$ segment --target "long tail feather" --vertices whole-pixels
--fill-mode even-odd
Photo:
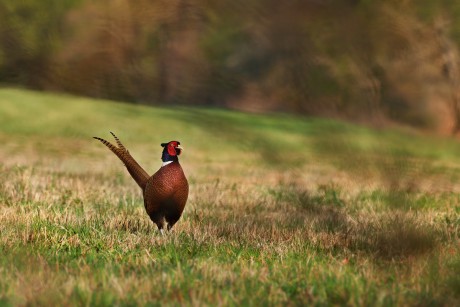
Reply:
[[[104,139],[97,137],[93,137],[93,138],[102,142],[106,146],[123,162],[126,167],[128,171],[139,186],[144,190],[147,181],[149,177],[148,173],[144,170],[130,154],[123,145],[117,137],[111,132],[115,139],[118,146],[118,148],[109,142]]]
[[[114,138],[119,148],[129,153],[127,149],[124,146],[116,135],[112,132],[110,132],[111,134]]]

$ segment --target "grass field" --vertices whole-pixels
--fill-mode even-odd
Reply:
[[[460,146],[457,140],[436,138],[398,129],[374,130],[332,120],[301,118],[284,115],[251,115],[229,111],[198,108],[154,108],[14,89],[0,89],[0,305],[267,305],[431,305],[460,305]],[[160,167],[161,142],[178,139],[185,149],[180,161],[190,182],[190,197],[183,216],[171,233],[161,236],[145,213],[140,190],[114,155],[91,137],[96,135],[110,140],[109,130],[115,132],[142,166],[151,173]]]

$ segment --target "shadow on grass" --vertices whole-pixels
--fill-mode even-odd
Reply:
[[[338,188],[333,186],[322,186],[316,194],[291,186],[286,186],[269,192],[276,202],[289,204],[299,208],[290,219],[296,228],[303,224],[311,231],[306,239],[315,242],[324,248],[329,249],[364,253],[376,258],[389,260],[394,259],[401,259],[424,254],[435,249],[442,235],[426,222],[411,212],[397,210],[381,213],[349,213],[346,201],[342,199]]]
[[[349,243],[350,250],[362,251],[369,253],[379,258],[388,259],[402,258],[424,254],[435,249],[438,244],[438,234],[432,227],[421,221],[412,215],[405,212],[392,212],[381,215],[370,220],[360,222],[353,232],[353,236]]]
[[[275,202],[287,203],[296,207],[298,211],[291,219],[290,224],[295,227],[303,226],[306,220],[312,223],[314,230],[318,232],[338,233],[342,232],[346,233],[347,226],[347,218],[343,208],[345,203],[340,197],[340,191],[333,186],[320,186],[316,194],[298,188],[294,185],[281,186],[275,189],[269,189],[269,194],[274,198]]]
[[[418,216],[411,211],[395,210],[380,212],[358,210],[354,211],[350,201],[343,199],[341,189],[333,185],[321,186],[317,191],[308,191],[293,184],[280,184],[260,195],[250,195],[243,193],[238,193],[238,189],[232,192],[224,186],[211,186],[206,190],[201,191],[200,198],[195,200],[196,208],[194,214],[187,216],[190,222],[212,240],[223,240],[249,246],[261,246],[284,245],[286,241],[298,242],[299,246],[314,246],[333,253],[358,254],[366,255],[372,259],[388,260],[415,257],[433,251],[443,239],[443,230],[437,230],[423,216]]]

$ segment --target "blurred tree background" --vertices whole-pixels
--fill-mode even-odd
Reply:
[[[460,1],[440,0],[297,0],[285,2],[269,0],[222,1],[200,0],[63,0],[1,0],[0,5],[0,82],[5,85],[19,85],[34,89],[59,91],[146,104],[179,104],[220,106],[251,111],[279,111],[318,116],[328,116],[379,124],[402,123],[444,134],[457,134],[460,130]]]

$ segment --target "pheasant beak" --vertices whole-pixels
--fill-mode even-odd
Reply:
[[[178,145],[174,148],[179,151],[178,152],[177,154],[180,155],[183,149],[183,147],[179,145]]]

